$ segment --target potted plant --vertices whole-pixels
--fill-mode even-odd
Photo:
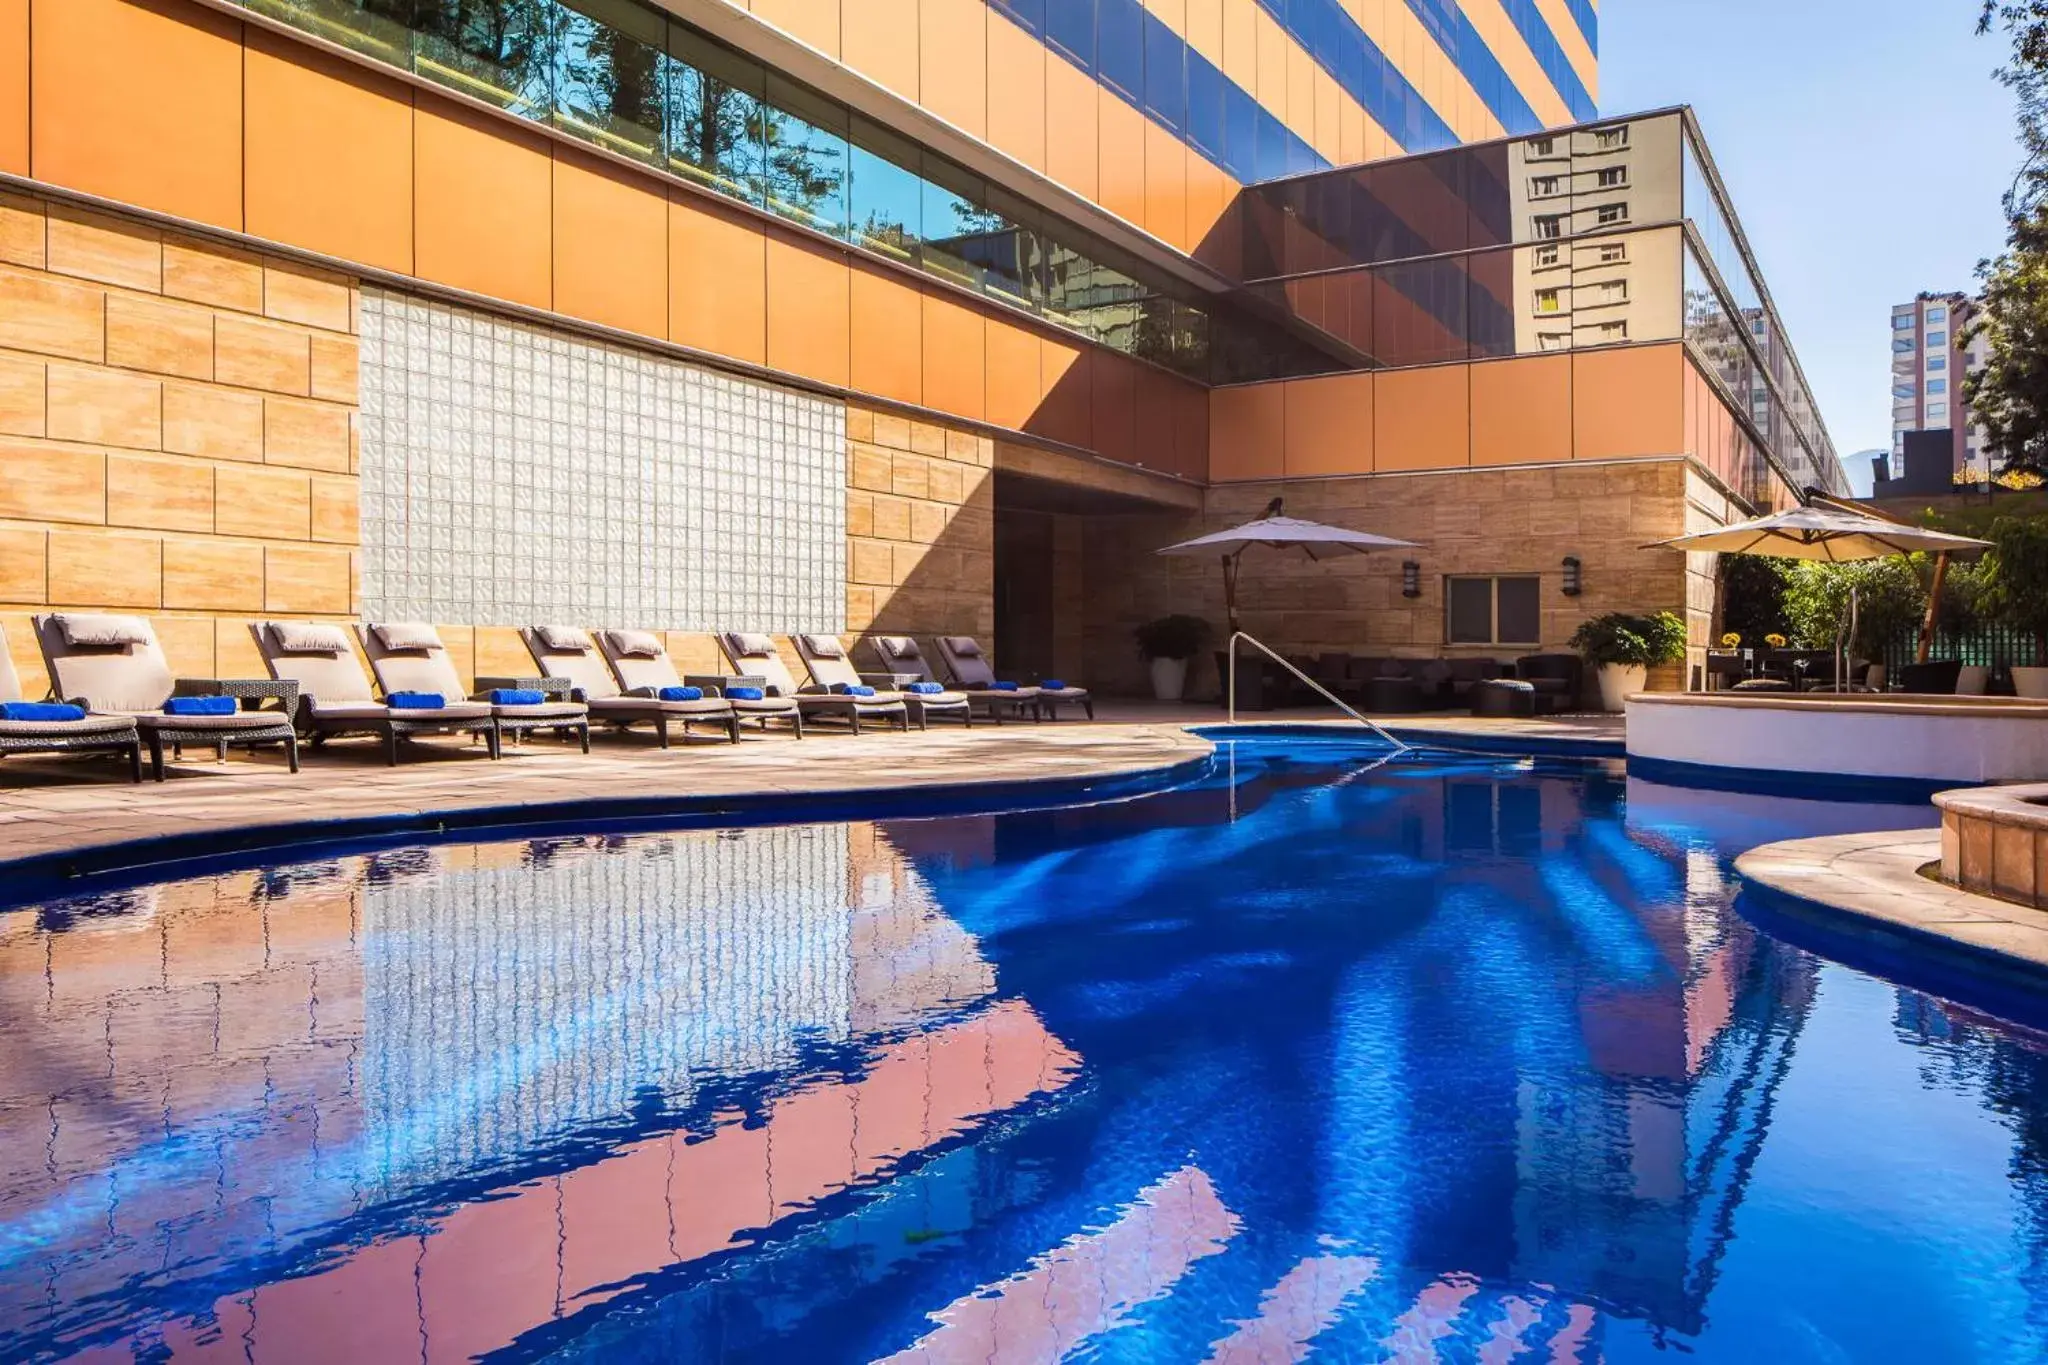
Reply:
[[[1649,667],[1683,660],[1687,641],[1685,623],[1674,613],[1666,611],[1649,615],[1610,613],[1584,621],[1569,642],[1596,669],[1604,710],[1622,712],[1626,695],[1643,690]]]
[[[2011,670],[2015,693],[2024,698],[2048,698],[2048,522],[2003,516],[1993,523],[1989,535],[1994,547],[1987,556],[1987,606],[1999,620],[2034,639],[2032,665],[2014,665]]]
[[[1210,633],[1209,623],[1198,617],[1175,613],[1139,626],[1134,633],[1140,655],[1149,662],[1155,698],[1162,701],[1178,701],[1184,698],[1189,661],[1198,657]]]

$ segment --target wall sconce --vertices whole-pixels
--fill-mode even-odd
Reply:
[[[1421,596],[1420,575],[1420,565],[1414,561],[1405,561],[1402,565],[1402,595],[1406,598],[1413,599]]]
[[[1581,595],[1583,589],[1581,560],[1574,556],[1568,556],[1563,559],[1563,579],[1562,590],[1565,596],[1574,597]]]

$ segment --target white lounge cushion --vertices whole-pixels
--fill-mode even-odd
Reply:
[[[622,656],[642,658],[659,658],[665,652],[660,639],[650,632],[623,630],[607,631],[607,637],[614,652]]]
[[[329,623],[289,622],[272,622],[269,628],[272,639],[278,651],[289,654],[343,654],[350,649],[349,637],[340,626]]]
[[[773,640],[768,635],[751,633],[735,633],[730,637],[735,649],[742,658],[767,657],[774,655],[776,651]]]
[[[982,649],[976,641],[970,637],[944,636],[945,646],[951,654],[960,658],[978,658],[982,656]]]
[[[373,626],[373,632],[385,650],[397,652],[431,652],[442,648],[442,643],[434,626],[423,623],[385,623]]]
[[[845,649],[837,636],[805,634],[801,637],[805,650],[809,656],[815,659],[841,659],[846,657]]]
[[[536,626],[533,633],[545,649],[551,652],[584,654],[590,652],[593,646],[587,632],[570,626]]]
[[[884,654],[893,659],[904,660],[919,658],[920,652],[913,637],[880,636],[878,643]]]
[[[63,613],[55,617],[66,644],[73,647],[122,647],[147,645],[152,637],[147,623],[137,616]]]

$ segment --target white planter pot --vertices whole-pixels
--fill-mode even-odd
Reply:
[[[1643,692],[1649,671],[1643,665],[1601,665],[1597,673],[1603,709],[1611,713],[1623,712],[1625,699],[1629,694]]]
[[[1981,696],[1986,694],[1988,688],[1989,670],[1988,666],[1972,666],[1966,665],[1960,670],[1956,691],[1956,695]]]
[[[2015,666],[2010,669],[2016,694],[2020,697],[2031,699],[2048,699],[2048,667],[2027,667]]]
[[[1156,699],[1163,702],[1179,702],[1184,697],[1189,661],[1183,659],[1155,658],[1149,662],[1153,688]]]

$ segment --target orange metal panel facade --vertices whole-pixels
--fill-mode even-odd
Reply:
[[[852,270],[850,298],[851,384],[862,392],[907,403],[922,404],[924,397],[924,361],[922,303],[918,288],[889,273],[855,266]]]
[[[1574,456],[1579,460],[1679,453],[1685,444],[1683,347],[1679,344],[1585,352],[1573,355],[1573,402]]]
[[[1430,368],[1377,373],[1374,407],[1374,465],[1379,472],[1465,467],[1470,465],[1470,365],[1452,365]]]
[[[417,102],[415,120],[415,263],[420,278],[542,309],[552,306],[552,165],[549,142],[452,104],[423,97]]]
[[[987,16],[988,65],[987,140],[991,145],[1033,169],[1046,169],[1046,135],[1047,53],[1041,41],[991,8]]]
[[[252,235],[301,246],[330,256],[408,274],[413,272],[413,103],[410,89],[265,31],[250,28],[246,60],[246,228]]]
[[[1097,199],[1100,183],[1098,86],[1086,75],[1060,59],[1046,61],[1046,172],[1049,177],[1090,200]]]
[[[1472,440],[1472,465],[1485,465],[1560,462],[1572,459],[1572,390],[1571,357],[1558,355],[1488,361],[1471,366]]]
[[[988,64],[987,9],[984,0],[921,0],[919,36],[919,100],[925,109],[977,137],[984,137],[987,129]]]
[[[1192,155],[1179,137],[1147,119],[1145,123],[1145,226],[1155,236],[1185,252],[1191,245],[1188,236],[1188,163]]]
[[[0,0],[0,171],[25,176],[30,172],[29,138],[29,0]]]
[[[986,319],[984,348],[986,417],[989,422],[1017,431],[1025,431],[1039,407],[1043,394],[1041,371],[1041,344],[1038,333],[993,314]]]
[[[1145,227],[1145,152],[1147,119],[1107,88],[1097,87],[1094,92],[1099,116],[1099,182],[1096,203],[1136,226]]]
[[[1093,358],[1097,352],[1081,344],[1047,336],[1041,338],[1041,379],[1045,395],[1027,427],[1028,433],[1080,447],[1093,447]]]
[[[919,0],[856,0],[850,5],[841,5],[841,56],[843,63],[876,83],[913,102],[919,100]]]
[[[677,190],[669,202],[669,339],[678,343],[754,364],[766,364],[766,247],[763,227],[737,213],[722,211]]]
[[[1209,462],[1210,397],[1208,390],[1192,384],[1176,385],[1174,404],[1174,434],[1178,471],[1189,477],[1206,481],[1210,477]]]
[[[235,231],[243,227],[242,176],[243,102],[241,24],[211,11],[173,0],[32,0],[31,172],[38,180]]]
[[[1106,458],[1133,463],[1138,457],[1138,436],[1136,420],[1138,364],[1115,352],[1097,351],[1093,356],[1093,450]]]
[[[1371,473],[1374,468],[1374,376],[1367,372],[1290,381],[1285,384],[1284,472],[1289,478]]]
[[[766,265],[767,293],[767,365],[791,374],[842,387],[849,381],[850,312],[850,271],[845,259],[817,251],[801,242],[771,232],[767,238]]]
[[[553,173],[553,307],[558,313],[658,339],[668,334],[668,207],[665,194],[652,182],[564,148],[557,148]]]
[[[1271,383],[1215,389],[1211,392],[1209,422],[1209,477],[1218,482],[1279,478],[1285,473],[1284,448],[1286,410],[1284,384]]]
[[[842,0],[753,0],[750,11],[757,17],[780,28],[811,46],[835,58],[841,55],[842,35]],[[861,7],[867,0],[854,0],[854,7]]]
[[[945,293],[925,291],[922,312],[925,343],[924,366],[924,401],[927,406],[959,417],[980,420],[985,412],[985,323],[982,315]]]

